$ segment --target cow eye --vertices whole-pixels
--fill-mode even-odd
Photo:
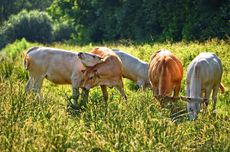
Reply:
[[[92,77],[88,78],[91,80],[94,78]]]

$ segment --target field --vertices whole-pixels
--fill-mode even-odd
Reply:
[[[230,45],[229,41],[212,40],[201,43],[198,42],[162,43],[136,45],[127,43],[117,43],[105,44],[111,48],[117,48],[125,51],[143,60],[148,62],[151,54],[160,49],[165,48],[170,50],[182,61],[184,68],[184,76],[180,95],[185,95],[185,79],[187,66],[193,58],[201,52],[211,51],[217,54],[222,61],[224,72],[222,80],[226,90],[224,94],[218,94],[217,109],[217,115],[211,114],[211,106],[210,104],[207,113],[200,113],[197,121],[189,121],[186,116],[179,117],[175,122],[171,117],[172,114],[186,107],[186,102],[179,101],[163,108],[159,106],[159,103],[153,97],[150,89],[144,90],[138,90],[134,83],[128,80],[124,80],[125,84],[125,90],[128,98],[127,102],[121,99],[117,90],[113,89],[109,89],[109,97],[107,113],[104,104],[100,88],[95,88],[90,91],[90,99],[86,110],[78,114],[70,112],[67,108],[67,104],[70,100],[71,96],[71,87],[67,85],[65,86],[55,85],[45,80],[42,89],[42,99],[33,93],[26,94],[23,90],[28,79],[28,74],[23,67],[23,54],[28,48],[42,44],[31,43],[21,40],[8,45],[0,53],[0,151],[103,151],[210,151],[230,151],[230,94],[229,90],[230,84]],[[88,51],[96,45],[90,45],[82,46],[62,44],[52,44],[51,47],[61,48],[76,51]]]

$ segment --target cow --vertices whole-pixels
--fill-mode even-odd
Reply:
[[[148,74],[149,80],[150,81],[154,96],[157,97],[162,97],[171,96],[173,92],[173,97],[178,97],[180,89],[182,77],[183,77],[183,67],[181,63],[170,51],[162,49],[158,51],[154,54],[151,57],[149,64]]]
[[[137,85],[141,88],[143,88],[150,87],[150,83],[148,79],[148,63],[145,62],[129,54],[117,49],[112,49],[116,55],[118,55],[122,62],[122,66],[123,70],[122,75],[123,77],[131,80],[137,83]],[[88,67],[93,66],[92,62],[93,63],[95,59],[95,57],[98,55],[90,53],[86,53],[80,52],[79,55],[79,57],[84,65]]]
[[[88,90],[93,87],[100,85],[102,90],[104,99],[107,104],[108,97],[107,86],[112,87],[114,87],[120,91],[121,96],[127,99],[123,88],[122,73],[122,65],[121,61],[117,55],[110,49],[106,47],[96,47],[98,48],[94,48],[90,53],[95,54],[103,59],[103,62],[96,64],[95,65],[91,67],[87,67],[87,68],[84,72],[84,76],[83,87],[87,90]],[[83,64],[85,60],[82,58],[85,54],[79,54],[79,57],[82,61]]]
[[[77,102],[79,95],[79,88],[81,85],[83,79],[83,75],[82,70],[85,70],[86,68],[81,62],[81,61],[78,56],[78,53],[60,49],[45,47],[34,47],[29,49],[25,55],[24,60],[24,68],[29,71],[30,78],[29,79],[27,83],[25,88],[26,92],[32,90],[37,93],[40,93],[43,81],[45,78],[50,81],[56,84],[71,84],[72,86],[72,94],[74,102],[74,105],[77,106]],[[102,62],[101,58],[97,57],[96,57],[94,61],[95,62],[94,64],[100,63]],[[87,90],[83,89],[82,93],[84,93],[87,97],[88,95]]]
[[[186,79],[186,100],[188,101],[187,106],[189,117],[190,120],[194,120],[197,119],[197,116],[200,110],[200,104],[202,103],[206,103],[206,108],[207,108],[209,97],[212,91],[213,109],[215,113],[217,97],[218,89],[220,88],[222,92],[224,92],[224,88],[222,84],[221,83],[222,73],[223,73],[221,60],[214,54],[209,52],[205,52],[207,53],[201,53],[196,57],[191,62],[188,67]]]

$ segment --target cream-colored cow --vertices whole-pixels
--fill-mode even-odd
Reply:
[[[79,88],[81,85],[83,79],[83,75],[82,70],[85,70],[85,66],[82,64],[77,52],[73,52],[60,49],[44,47],[34,47],[30,49],[29,49],[25,55],[24,60],[24,65],[25,69],[29,71],[30,78],[29,79],[25,87],[26,91],[30,91],[31,89],[39,94],[41,89],[44,78],[56,84],[72,84],[72,93],[75,105],[76,105],[79,95]],[[95,64],[102,62],[101,59],[96,57],[94,61],[94,65]]]
[[[187,108],[189,115],[190,120],[196,119],[198,114],[200,110],[200,104],[204,101],[207,105],[208,103],[209,97],[212,91],[213,109],[214,112],[216,108],[217,95],[219,88],[220,88],[222,92],[224,92],[224,88],[221,82],[222,75],[223,71],[221,61],[215,54],[207,52],[205,53],[201,53],[195,58],[191,62],[188,67],[186,81],[186,93],[187,97],[186,100],[188,101]]]

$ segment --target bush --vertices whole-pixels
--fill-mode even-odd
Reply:
[[[62,41],[67,40],[71,39],[71,35],[76,34],[76,30],[73,24],[65,22],[64,23],[60,23],[55,25],[54,27],[53,40],[53,41],[58,42],[64,42]]]
[[[25,10],[22,11],[16,15],[11,16],[9,20],[1,27],[0,32],[1,39],[0,42],[0,48],[3,48],[7,43],[11,43],[17,39],[25,38],[29,41],[36,42],[47,43],[51,42],[52,36],[52,20],[50,16],[47,13],[34,10],[29,12]]]

